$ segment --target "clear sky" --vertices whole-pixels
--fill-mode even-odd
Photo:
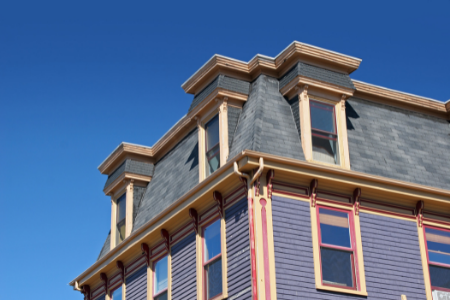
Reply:
[[[193,96],[184,93],[180,85],[215,53],[247,61],[257,53],[274,56],[295,40],[361,58],[361,65],[351,78],[444,101],[450,98],[450,1],[277,1],[248,3],[244,1],[196,2],[188,1],[24,1],[3,1],[0,5],[0,151],[1,222],[3,237],[0,243],[0,299],[82,299],[82,294],[73,291],[67,283],[95,262],[110,228],[110,199],[101,192],[106,179],[96,168],[122,141],[152,146],[187,111]]]

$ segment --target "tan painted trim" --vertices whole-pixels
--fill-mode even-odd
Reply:
[[[126,189],[126,219],[125,224],[126,222],[125,229],[125,238],[126,238],[131,234],[133,223],[133,208],[134,184],[134,180],[132,179],[128,181]]]
[[[202,258],[203,260],[202,245],[202,239],[200,225],[198,228],[198,232],[196,235],[196,271],[197,291],[197,300],[202,300],[203,298],[203,284],[202,279],[203,271]]]
[[[168,295],[167,299],[170,300],[172,299],[172,259],[171,250],[171,246],[169,246],[168,257],[168,278],[167,297]]]
[[[224,100],[222,100],[222,103],[219,108],[219,125],[220,147],[220,165],[224,165],[226,162],[228,157],[229,149],[228,144],[229,146],[228,133],[228,98],[224,98]]]
[[[306,77],[302,76],[297,76],[288,84],[281,89],[280,92],[283,96],[288,95],[295,87],[303,85],[307,85],[339,94],[342,94],[348,96],[353,96],[354,90],[335,85],[325,82]]]
[[[274,58],[261,55],[257,55],[247,63],[223,56],[215,55],[185,82],[182,86],[186,93],[190,93],[194,94],[198,92],[198,87],[219,70],[228,70],[246,76],[250,76],[250,79],[253,79],[260,74],[267,73],[280,76],[279,72],[286,71],[284,66],[295,59],[312,64],[330,65],[333,69],[337,69],[346,73],[351,73],[359,67],[361,60],[356,58],[295,41]]]
[[[325,206],[329,206],[346,210],[353,215],[356,244],[356,252],[358,260],[359,285],[358,290],[352,290],[322,285],[320,256],[320,250],[318,234],[318,227],[317,222],[318,218],[316,208],[310,205],[311,228],[313,247],[314,272],[315,274],[315,284],[317,289],[343,293],[367,296],[368,294],[366,288],[364,264],[363,252],[361,235],[359,215],[355,215],[353,208],[345,205],[340,205],[336,203],[332,204],[326,203],[320,203],[317,200],[317,204]]]
[[[115,246],[116,236],[116,213],[117,207],[115,199],[114,200],[112,195],[111,198],[111,217],[110,244],[110,250],[114,249],[116,245]]]
[[[228,298],[228,266],[227,254],[226,233],[225,211],[224,205],[222,208],[221,227],[221,244],[222,266],[222,299],[224,299]]]
[[[205,154],[206,156],[205,149],[205,129],[203,124],[202,123],[200,118],[197,119],[198,135],[198,141],[199,169],[199,182],[201,182],[206,178],[205,161]]]
[[[346,169],[350,170],[350,161],[348,141],[347,126],[346,116],[345,101],[346,97],[344,95],[341,100],[340,103],[336,108],[338,109],[336,111],[340,118],[339,123],[339,130],[340,130],[338,138],[340,147],[342,149],[341,156],[341,166]]]
[[[107,195],[113,192],[113,193],[117,194],[119,191],[119,189],[123,189],[126,185],[125,183],[129,180],[133,180],[137,182],[142,182],[147,183],[151,181],[151,177],[149,176],[140,175],[131,173],[124,172],[115,180],[103,190],[105,194],[106,195]]]
[[[152,263],[151,261],[149,266],[147,266],[147,299],[152,300],[153,300],[153,271],[151,265],[152,267],[153,261]]]
[[[363,93],[376,96],[380,98],[384,98],[390,100],[394,100],[389,103],[395,104],[396,102],[418,107],[425,109],[443,113],[447,113],[448,109],[446,108],[446,104],[442,102],[428,98],[397,91],[382,87],[359,81],[355,80],[352,80],[355,86],[357,91]]]
[[[421,258],[422,263],[425,288],[427,300],[433,300],[432,297],[432,293],[428,263],[426,249],[426,244],[423,227],[418,226],[420,225],[416,221],[417,225],[418,235]]]
[[[310,109],[308,91],[308,87],[306,84],[302,89],[298,89],[299,105],[300,122],[301,138],[302,146],[306,161],[312,161],[312,147],[311,128]]]

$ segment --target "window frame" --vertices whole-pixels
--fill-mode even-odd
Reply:
[[[168,253],[166,254],[161,256],[156,259],[157,260],[152,261],[152,282],[151,299],[155,299],[155,297],[159,297],[160,296],[164,293],[166,293],[168,298],[169,286],[169,255]],[[156,295],[155,290],[156,285],[155,283],[155,279],[156,271],[155,266],[156,268],[156,263],[160,261],[165,258],[166,256],[167,258],[167,287],[163,290],[159,292]]]
[[[123,237],[122,241],[119,241],[120,232],[119,227],[118,229],[119,223],[123,222],[124,230],[124,235],[126,235],[126,229],[127,209],[127,193],[126,191],[118,197],[115,201],[115,246],[118,246],[127,237]],[[118,219],[119,211],[119,201],[124,201],[125,207],[125,215],[123,219],[121,220],[116,220]]]
[[[221,299],[225,293],[224,294],[223,279],[224,273],[222,267],[222,275],[221,273],[222,278],[221,282],[222,286],[222,292],[210,298],[207,297],[208,292],[207,291],[207,276],[206,267],[220,258],[223,266],[223,261],[222,228],[222,219],[220,216],[216,216],[201,226],[201,251],[202,283],[202,294],[203,300]],[[220,227],[220,246],[221,252],[217,255],[209,260],[205,262],[205,240],[204,235],[206,227],[207,229],[211,225],[217,221],[219,221]]]
[[[204,154],[205,166],[205,178],[211,175],[221,167],[221,161],[220,163],[221,157],[221,144],[220,142],[221,138],[220,125],[220,116],[219,114],[215,114],[215,115],[208,119],[204,124],[204,128],[205,144],[204,146],[205,150]],[[209,149],[208,148],[208,138],[207,125],[212,122],[215,118],[217,118],[218,126],[218,133],[219,141]],[[214,172],[210,173],[209,168],[209,161],[215,157],[219,155],[219,165],[217,169]],[[217,150],[211,158],[210,160],[208,157],[208,152],[214,149],[215,147],[219,148]]]
[[[355,226],[352,211],[342,209],[319,204],[316,207],[317,222],[319,247],[320,266],[321,274],[321,285],[327,286],[346,289],[350,290],[354,290],[358,291],[360,286],[359,274],[358,265],[358,258],[356,242]],[[349,287],[324,283],[323,280],[323,274],[321,248],[334,249],[352,253],[352,275],[353,287]],[[322,239],[320,223],[320,216],[319,209],[324,207],[324,209],[346,213],[348,216],[349,227],[350,241],[351,248],[349,248],[323,243]]]
[[[125,283],[123,282],[119,285],[116,286],[118,287],[115,287],[109,291],[109,298],[110,300],[114,300],[113,293],[120,288],[122,289],[122,293],[121,300],[125,300],[125,287],[124,289]]]
[[[430,265],[429,255],[428,250],[428,246],[426,232],[426,228],[448,232],[450,232],[450,229],[448,228],[432,226],[432,225],[423,224],[422,228],[423,230],[424,243],[425,251],[427,261],[428,278],[430,285],[432,291],[435,290],[439,291],[450,292],[450,289],[439,287],[433,286],[431,283],[431,275],[429,267]],[[440,267],[444,267],[450,269],[450,265],[437,263],[432,262],[431,265],[437,266]]]
[[[341,149],[341,145],[339,135],[339,130],[338,125],[336,103],[331,103],[327,101],[319,100],[318,97],[312,96],[309,100],[309,116],[310,124],[311,146],[311,153],[313,161],[329,165],[342,166]],[[335,132],[330,132],[321,130],[313,127],[313,119],[311,107],[314,106],[313,103],[318,103],[327,106],[332,107],[333,118],[334,128]],[[321,138],[321,139],[334,141],[336,143],[336,147],[337,153],[334,153],[335,159],[338,161],[333,164],[317,160],[314,159],[314,150],[313,137]],[[329,138],[324,135],[331,135],[336,136],[333,138]],[[324,134],[323,135],[314,133],[313,131],[317,131]]]

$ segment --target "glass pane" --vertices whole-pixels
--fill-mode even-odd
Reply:
[[[167,292],[165,292],[161,294],[156,297],[152,298],[155,300],[167,300]]]
[[[120,287],[114,291],[112,295],[112,299],[110,300],[122,300],[122,287]]]
[[[327,139],[318,137],[313,135],[312,137],[313,155],[314,160],[332,164],[340,164],[339,157],[338,144],[336,140]]]
[[[221,253],[221,247],[220,226],[221,224],[219,219],[204,229],[204,262],[206,262]]]
[[[117,210],[116,219],[116,223],[118,223],[124,219],[125,219],[126,215],[126,193],[120,197],[117,201]]]
[[[317,129],[328,132],[336,133],[335,127],[334,108],[333,106],[313,101],[310,101],[311,121],[311,127]]]
[[[165,257],[156,262],[154,267],[155,271],[154,276],[154,294],[157,294],[162,291],[166,289],[167,289],[168,266],[168,264],[167,256],[165,256]]]
[[[207,299],[209,299],[222,293],[222,262],[220,258],[212,263],[205,267],[206,269],[207,277]]]
[[[326,248],[321,248],[321,255],[323,283],[328,284],[350,287],[354,287],[353,264],[352,260],[353,256],[351,252],[337,250]]]
[[[206,157],[207,155],[207,175],[209,175],[211,174],[219,168],[220,164],[220,146],[218,145],[217,145],[211,149],[211,150],[207,152]]]
[[[205,127],[206,133],[206,149],[207,151],[211,149],[214,146],[219,143],[219,120],[218,116],[215,116],[212,120],[207,123]]]
[[[450,232],[446,231],[429,228],[425,228],[428,251],[429,258],[430,262],[434,262],[439,263],[446,264],[450,266]]]
[[[439,287],[443,288],[450,289],[450,268],[438,267],[439,266],[430,265],[429,267],[430,273],[431,285],[434,287]]]
[[[348,213],[332,210],[321,208],[319,208],[319,215],[320,225],[321,239],[322,243],[344,247],[351,248],[350,230],[349,228]]]
[[[125,238],[125,219],[122,220],[122,221],[117,224],[116,237],[116,245],[123,241]]]

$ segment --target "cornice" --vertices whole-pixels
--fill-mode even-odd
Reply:
[[[103,191],[104,191],[105,195],[107,195],[114,191],[115,192],[117,188],[124,180],[128,180],[130,179],[138,181],[147,182],[147,183],[151,181],[151,176],[147,176],[143,175],[130,173],[128,172],[124,172],[124,173],[119,176],[119,177],[106,187],[105,187]]]
[[[194,94],[198,92],[199,88],[207,79],[216,74],[218,70],[225,70],[234,72],[244,76],[249,76],[251,80],[255,79],[259,74],[264,73],[280,76],[282,72],[287,71],[284,67],[290,62],[295,59],[313,64],[324,65],[328,65],[333,69],[349,74],[357,69],[361,63],[361,59],[353,57],[307,44],[294,41],[274,58],[258,54],[248,62],[241,61],[224,56],[216,54],[209,60],[185,82],[182,86],[186,93]]]
[[[219,182],[221,178],[230,178],[234,174],[232,169],[234,162],[238,162],[240,171],[253,170],[258,164],[259,158],[263,157],[266,170],[271,169],[275,170],[275,173],[280,172],[303,174],[317,178],[320,180],[325,179],[338,183],[367,188],[388,193],[394,196],[402,195],[406,195],[429,202],[433,202],[440,207],[450,207],[450,190],[437,188],[370,174],[299,160],[249,150],[245,150],[231,159],[223,166],[207,178],[198,184],[159,214],[156,218],[151,220],[139,228],[128,237],[124,241],[101,258],[73,280],[69,284],[73,286],[76,281],[83,284],[97,274],[103,271],[107,264],[116,261],[120,255],[137,245],[147,236],[152,227],[161,226],[164,218],[184,203],[193,204],[188,201],[195,201],[205,194],[205,189],[214,190]]]
[[[450,111],[450,102],[445,103],[437,100],[407,93],[371,84],[356,80],[352,80],[357,92],[371,95],[389,100],[394,100],[391,104],[402,104],[435,112],[445,115]]]
[[[352,96],[354,92],[354,90],[329,83],[325,82],[299,75],[296,77],[280,90],[280,93],[284,96],[288,94],[291,90],[298,86],[306,85],[313,86],[318,88],[336,93],[341,95]]]

